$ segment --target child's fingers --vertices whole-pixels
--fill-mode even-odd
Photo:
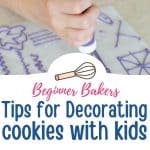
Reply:
[[[54,0],[49,0],[48,7],[49,15],[51,26],[51,27],[56,34],[63,38],[66,41],[71,44],[75,46],[79,46],[85,43],[86,42],[92,37],[94,32],[95,32],[96,26],[96,21],[99,14],[99,10],[92,2],[92,0],[58,0],[52,1]]]
[[[94,25],[92,24],[96,24],[96,18],[98,17],[99,13],[99,9],[95,6],[94,5],[87,10],[87,11],[82,14],[78,15],[73,15],[63,14],[61,17],[61,18],[63,21],[62,23],[65,28],[72,28],[83,29],[87,29],[91,27],[92,26]]]
[[[65,30],[66,37],[63,37],[67,39],[66,40],[70,41],[68,42],[75,46],[78,46],[83,45],[87,40],[88,42],[90,38],[91,40],[91,36],[92,37],[95,30],[95,27],[91,27],[90,29],[86,30],[73,29],[69,28]]]

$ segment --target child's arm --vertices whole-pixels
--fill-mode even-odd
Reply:
[[[6,0],[0,0],[0,5],[8,8],[14,11],[24,17],[36,22],[38,22],[46,26],[50,29],[51,29],[62,38],[71,44],[76,45],[74,46],[79,46],[90,39],[95,30],[96,26],[96,17],[97,19],[99,13],[99,9],[93,4],[92,0],[12,0],[14,1]]]

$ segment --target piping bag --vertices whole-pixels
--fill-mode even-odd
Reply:
[[[89,54],[95,57],[102,63],[105,68],[107,73],[111,73],[111,71],[104,62],[99,54],[96,49],[96,44],[95,33],[92,38],[87,42],[83,45],[78,48],[81,53],[84,53]],[[100,0],[102,1],[98,1],[100,2],[98,3],[101,7],[112,4],[114,0]]]

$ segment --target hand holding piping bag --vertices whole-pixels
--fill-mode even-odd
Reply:
[[[92,0],[12,0],[14,1],[6,0],[0,0],[0,6],[6,7],[11,10],[28,19],[41,24],[53,31],[60,37],[67,42],[77,47],[81,46],[92,38],[96,28],[96,21],[100,11],[97,5],[94,4]],[[99,0],[98,3],[103,5],[113,0]]]
[[[66,41],[72,45],[76,46],[74,47],[78,47],[80,46],[90,39],[95,31],[96,27],[96,21],[99,14],[99,8],[94,4],[92,0],[56,0],[54,3],[54,0],[49,0],[49,13],[53,19],[53,21],[52,23],[54,31],[56,31],[56,33]],[[56,9],[57,9],[56,6],[60,5],[60,7],[57,12],[56,10],[50,11],[51,10],[55,8]],[[55,18],[52,17],[56,16],[55,17]],[[57,21],[56,19],[57,16]]]
[[[78,48],[80,52],[85,53],[92,54],[95,50],[96,52],[96,41],[94,33],[93,34],[90,40],[89,40],[82,45]],[[114,0],[100,0],[99,3],[101,7],[107,5],[111,4],[113,1]]]
[[[92,36],[95,30],[96,26],[96,18],[98,17],[99,13],[99,8],[94,4],[92,0],[12,0],[14,1],[6,0],[0,0],[0,6],[3,6],[8,8],[22,16],[26,18],[35,22],[37,22],[43,25],[52,31],[53,31],[60,37],[68,43],[77,47],[83,44],[84,42],[89,40]]]
[[[92,37],[92,38],[84,44],[82,45],[78,48],[80,52],[89,54],[93,55],[102,63],[105,68],[107,73],[111,73],[111,70],[107,67],[98,53],[96,49],[96,41],[94,33]],[[99,2],[101,2],[100,6],[103,6],[111,4],[113,1],[114,0],[102,0]]]

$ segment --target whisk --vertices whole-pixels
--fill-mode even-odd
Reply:
[[[92,63],[88,62],[85,62],[81,64],[76,70],[63,73],[57,74],[55,76],[55,80],[57,81],[65,79],[74,77],[78,77],[84,79],[91,79],[95,76],[96,72],[96,68]]]

